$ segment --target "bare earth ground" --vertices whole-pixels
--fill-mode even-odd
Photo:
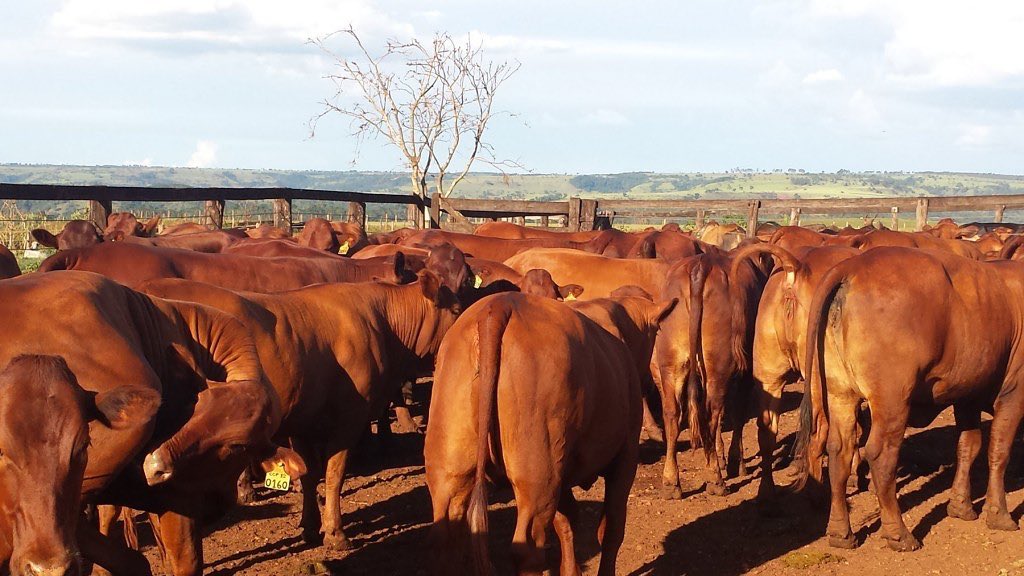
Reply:
[[[951,414],[948,410],[928,429],[911,431],[902,451],[898,485],[905,521],[924,547],[920,551],[900,554],[887,549],[881,536],[875,496],[865,489],[850,497],[854,531],[863,543],[857,550],[834,550],[824,540],[825,512],[812,510],[803,496],[787,495],[781,499],[783,514],[770,518],[759,516],[753,502],[758,480],[755,475],[729,481],[733,493],[725,497],[706,496],[699,488],[704,477],[703,458],[686,453],[679,455],[685,484],[683,500],[663,500],[660,491],[662,444],[644,441],[641,464],[630,500],[626,540],[618,559],[619,574],[737,575],[742,574],[801,575],[812,574],[863,575],[934,574],[1007,576],[1024,573],[1024,533],[991,531],[981,521],[967,522],[946,517],[945,507],[952,481],[956,435]],[[431,513],[422,464],[422,435],[399,434],[386,454],[369,445],[356,460],[344,491],[345,529],[355,548],[345,554],[304,546],[298,534],[300,495],[276,493],[261,489],[259,503],[238,509],[210,530],[204,541],[207,574],[287,575],[312,574],[428,574],[428,557],[425,541]],[[595,537],[604,486],[599,482],[588,491],[576,490],[582,514],[576,537],[578,556],[589,574],[596,571],[599,548]],[[491,490],[491,551],[500,573],[511,572],[508,550],[515,514],[510,489]],[[1007,478],[1011,515],[1019,520],[1024,510],[1024,447],[1017,443]],[[987,474],[984,451],[976,464],[972,480],[978,513]],[[756,464],[756,431],[752,421],[746,428],[747,465]],[[146,553],[155,567],[161,565],[146,526],[140,528]],[[795,410],[782,416],[782,437],[789,440],[796,427]],[[557,538],[548,555],[557,574]],[[780,485],[789,481],[786,470],[776,474]],[[790,408],[797,394],[787,393]]]

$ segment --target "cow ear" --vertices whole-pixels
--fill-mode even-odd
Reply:
[[[678,297],[673,299],[656,307],[650,323],[656,326],[660,324],[675,308],[679,301]]]
[[[160,393],[154,389],[135,386],[123,385],[116,388],[98,394],[93,398],[94,406],[93,419],[98,420],[109,428],[117,430],[138,426],[152,419],[155,415],[161,403]]]
[[[441,284],[440,280],[434,272],[428,269],[423,269],[418,276],[418,280],[424,297],[433,302],[437,302]]]
[[[558,292],[564,300],[573,300],[580,296],[583,292],[584,288],[577,284],[569,284],[567,285],[558,287]]]
[[[30,232],[33,238],[41,245],[53,248],[58,248],[58,237],[47,230],[40,228],[31,230]]]
[[[149,219],[146,223],[142,225],[141,231],[143,236],[152,236],[156,230],[161,220],[161,216],[157,215]]]
[[[269,472],[274,469],[279,462],[283,464],[286,473],[292,478],[296,478],[304,476],[307,472],[307,468],[305,463],[301,456],[293,450],[279,446],[275,446],[275,451],[272,456],[261,461],[261,467],[265,472]]]
[[[403,252],[397,251],[394,256],[394,272],[396,277],[400,279],[404,277],[404,272],[406,267],[405,256]]]

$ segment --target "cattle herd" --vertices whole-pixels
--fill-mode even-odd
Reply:
[[[626,525],[627,500],[638,468],[640,430],[665,443],[664,497],[681,497],[677,450],[683,425],[689,445],[706,455],[706,492],[726,494],[725,478],[745,474],[742,430],[749,415],[756,418],[760,476],[757,504],[767,514],[777,505],[778,423],[783,387],[805,381],[794,460],[797,488],[823,504],[831,494],[827,536],[832,546],[854,547],[846,490],[863,454],[880,508],[882,532],[890,548],[906,552],[921,546],[904,524],[896,497],[897,459],[907,426],[926,426],[944,407],[953,406],[959,439],[948,515],[975,520],[969,471],[981,448],[981,412],[992,414],[984,520],[991,530],[1017,530],[1004,497],[1007,460],[1024,411],[1024,263],[1014,262],[1022,237],[1015,225],[959,225],[947,219],[922,232],[764,225],[750,236],[713,224],[690,233],[673,224],[632,234],[614,229],[569,233],[488,221],[470,233],[406,229],[368,236],[358,225],[311,219],[295,238],[274,227],[214,231],[190,223],[156,233],[159,223],[116,212],[103,230],[86,221],[69,222],[60,234],[32,231],[39,243],[58,249],[34,272],[21,275],[11,252],[0,247],[0,367],[0,559],[11,574],[153,573],[130,533],[110,534],[119,515],[130,529],[133,509],[149,514],[166,572],[179,576],[203,572],[201,527],[252,496],[254,483],[302,491],[301,536],[308,545],[347,549],[341,498],[349,455],[375,421],[378,435],[389,430],[390,414],[412,427],[406,397],[417,378],[433,377],[423,456],[433,513],[429,544],[437,573],[489,573],[488,485],[511,484],[517,512],[512,544],[494,552],[511,555],[518,573],[541,573],[551,533],[560,543],[560,573],[579,574],[574,547],[575,487],[604,481],[599,574],[613,574]],[[722,436],[726,418],[734,430],[727,447]]]

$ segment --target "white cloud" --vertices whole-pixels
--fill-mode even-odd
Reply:
[[[205,168],[213,166],[217,158],[218,146],[215,142],[204,140],[199,140],[194,151],[193,151],[186,164],[187,167],[196,168]]]
[[[593,111],[587,114],[581,119],[581,123],[586,125],[601,126],[625,126],[633,124],[628,117],[617,111],[608,109],[601,108]]]
[[[960,127],[960,134],[957,140],[957,144],[964,148],[977,148],[982,147],[990,143],[993,130],[991,126],[975,124],[965,124]]]
[[[318,36],[352,25],[363,35],[413,35],[412,25],[394,20],[378,10],[367,0],[296,0],[289,2],[273,0],[94,0],[66,0],[50,21],[54,31],[59,35],[81,40],[99,40],[142,43],[155,47],[166,45],[179,49],[183,47],[276,50],[294,51],[300,49],[307,38]]]
[[[808,74],[803,78],[802,83],[808,85],[822,84],[836,82],[844,80],[843,74],[838,70],[834,68],[827,69],[822,69]]]
[[[849,114],[849,119],[861,128],[872,129],[880,128],[882,123],[882,116],[876,104],[875,100],[862,89],[856,89],[847,101],[847,106]]]
[[[481,42],[484,48],[489,52],[520,54],[555,54],[562,53],[578,57],[593,58],[599,57],[621,59],[638,59],[666,61],[716,61],[730,59],[741,59],[746,55],[745,51],[733,49],[728,50],[714,49],[699,45],[691,45],[675,42],[663,42],[640,40],[621,40],[602,38],[581,38],[542,36],[496,35],[473,30],[469,35],[474,41]]]

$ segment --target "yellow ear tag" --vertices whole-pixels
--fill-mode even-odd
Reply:
[[[574,293],[571,292],[562,300],[567,301],[572,301],[576,300],[576,297]]]
[[[266,473],[264,485],[268,489],[280,491],[289,491],[291,478],[285,470],[283,462],[279,461],[275,465],[274,469]]]
[[[347,254],[348,251],[350,247],[350,245],[348,241],[347,241],[341,245],[339,249],[339,254]]]
[[[477,275],[475,275],[474,286],[474,288],[480,288],[483,282],[483,280],[481,276]]]

